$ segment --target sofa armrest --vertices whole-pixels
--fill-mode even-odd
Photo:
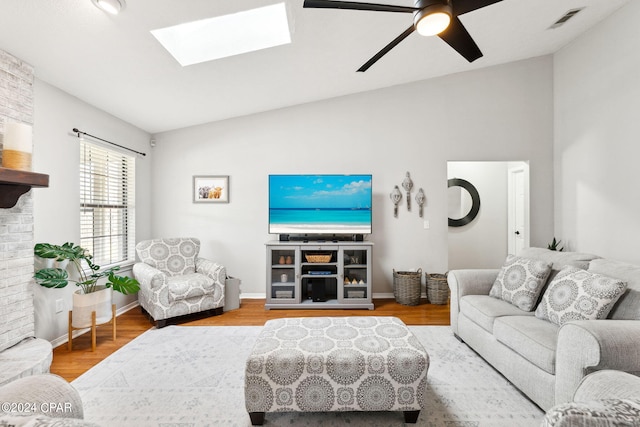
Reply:
[[[583,378],[574,395],[573,401],[578,402],[586,402],[595,400],[610,399],[640,398],[640,377],[629,373],[615,370],[602,370],[590,374]]]
[[[213,279],[215,283],[221,286],[224,291],[226,276],[226,268],[222,265],[204,258],[196,258],[196,272],[203,274]]]
[[[464,270],[452,270],[448,272],[447,280],[451,292],[450,307],[450,321],[453,332],[457,335],[458,331],[459,302],[462,297],[466,295],[488,295],[490,290],[498,275],[500,269],[466,269]]]
[[[161,287],[166,283],[167,277],[165,273],[145,263],[135,263],[132,270],[135,278],[139,281],[141,288],[145,288],[149,290],[155,290]]]
[[[634,373],[640,373],[640,321],[634,320],[590,320],[570,322],[559,328],[556,355],[556,393],[555,400],[556,404],[571,401],[578,386],[585,376],[595,371],[610,369]]]
[[[82,419],[84,415],[81,397],[74,387],[61,377],[53,374],[39,374],[18,379],[0,387],[0,402],[9,404],[8,409],[12,403],[20,404],[29,403],[29,410],[30,414],[37,413],[57,418],[73,418]],[[11,414],[12,410],[6,413]]]

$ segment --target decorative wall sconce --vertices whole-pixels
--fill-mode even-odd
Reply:
[[[411,202],[410,193],[413,186],[413,183],[410,177],[410,176],[409,172],[406,172],[406,176],[402,183],[402,186],[406,192],[407,202],[407,208],[409,212],[411,209]]]
[[[402,194],[399,189],[397,185],[395,185],[393,190],[390,194],[391,199],[394,204],[394,217],[397,217],[398,211],[398,205],[400,202],[402,198]]]
[[[426,200],[426,197],[424,192],[422,188],[420,188],[415,198],[417,205],[418,203],[419,209],[419,217],[422,218],[423,216],[423,206]]]

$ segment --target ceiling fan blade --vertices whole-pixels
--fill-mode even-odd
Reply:
[[[319,8],[344,9],[370,11],[395,12],[406,13],[412,13],[419,9],[415,7],[411,7],[392,5],[369,3],[365,3],[345,1],[315,0],[305,0],[303,4],[303,8]]]
[[[365,72],[369,68],[376,62],[407,37],[414,31],[415,31],[415,27],[413,25],[410,27],[388,44],[368,61],[357,70],[359,72]]]
[[[503,0],[453,0],[452,3],[453,15],[456,16],[479,9],[501,1]]]
[[[448,28],[438,35],[443,40],[470,62],[472,62],[483,56],[483,55],[479,48],[460,20],[456,17],[453,17]]]

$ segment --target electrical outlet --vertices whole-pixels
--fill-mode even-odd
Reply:
[[[430,224],[428,220],[424,220],[423,224],[423,228],[425,229],[429,229],[430,228]]]
[[[64,310],[64,306],[63,299],[57,299],[55,302],[56,309],[56,313],[60,313]]]

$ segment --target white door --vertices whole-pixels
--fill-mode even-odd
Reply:
[[[529,246],[529,205],[528,201],[529,183],[529,171],[528,166],[524,161],[519,164],[508,169],[508,206],[509,210],[508,217],[508,251],[510,254],[519,255],[522,249]]]

